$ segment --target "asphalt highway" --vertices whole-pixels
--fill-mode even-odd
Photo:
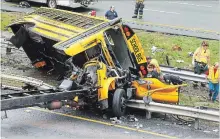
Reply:
[[[171,139],[176,138],[219,138],[218,132],[219,132],[217,124],[212,124],[212,127],[205,127],[201,125],[199,130],[193,129],[193,124],[187,124],[181,123],[181,125],[178,121],[166,119],[168,120],[161,119],[163,116],[151,119],[152,120],[146,120],[144,114],[134,112],[135,116],[138,120],[137,122],[129,122],[128,119],[121,120],[121,123],[113,123],[108,119],[112,116],[107,115],[107,119],[103,117],[100,113],[92,111],[76,111],[69,108],[63,108],[59,110],[50,111],[48,110],[42,109],[35,107],[31,107],[33,108],[29,108],[7,111],[8,118],[1,120],[1,135],[2,139],[31,139],[42,138],[46,139],[67,138],[85,139],[118,138],[136,139],[143,138],[153,138],[151,139],[160,138],[167,138]],[[4,111],[0,114],[4,117]]]
[[[191,1],[161,1],[155,0],[157,1],[145,1],[144,15],[143,19],[138,21],[144,21],[149,22],[169,25],[176,26],[183,26],[187,28],[198,28],[206,30],[220,31],[219,20],[220,11],[219,8],[219,1],[195,1],[197,0]],[[133,1],[118,1],[112,0],[114,1],[101,1],[95,5],[94,5],[89,8],[93,8],[98,11],[98,15],[104,15],[111,5],[115,5],[115,9],[118,13],[118,15],[124,19],[132,20],[131,16],[133,15],[135,2]]]
[[[219,20],[220,10],[219,11],[220,6],[219,1],[215,0],[209,1],[184,1],[186,0],[178,1],[145,1],[144,15],[142,20],[130,18],[133,16],[135,2],[130,0],[122,0],[118,1],[114,0],[110,1],[106,0],[100,0],[99,2],[86,8],[82,8],[68,9],[73,11],[85,13],[93,10],[97,10],[97,16],[104,16],[105,12],[108,10],[111,5],[114,5],[117,12],[119,16],[126,20],[132,20],[144,22],[149,22],[158,25],[158,24],[163,25],[173,26],[186,28],[197,29],[203,30],[211,32],[220,32]],[[31,8],[18,8],[13,5],[10,3],[6,3],[2,0],[1,5],[1,9],[12,9],[18,11],[25,11],[25,12],[34,10]],[[41,4],[31,3],[31,5],[35,7],[46,6]],[[17,3],[12,3],[13,4]]]

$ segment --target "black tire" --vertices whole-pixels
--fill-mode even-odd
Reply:
[[[114,116],[119,117],[123,116],[125,113],[126,109],[125,100],[126,100],[125,91],[124,89],[116,89],[116,91],[114,92],[112,104],[112,108]]]
[[[49,0],[47,1],[48,7],[53,8],[57,8],[57,4],[56,0]]]

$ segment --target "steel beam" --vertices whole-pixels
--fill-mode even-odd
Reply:
[[[189,70],[181,69],[172,67],[164,66],[160,66],[162,73],[166,74],[170,74],[178,76],[182,79],[192,81],[194,81],[206,83],[207,81],[204,74],[199,75],[194,73],[193,71]]]
[[[145,105],[144,101],[140,100],[130,100],[129,102],[128,100],[127,106],[129,107],[146,110],[152,112],[156,112],[170,114],[178,115],[183,116],[191,117],[195,118],[202,119],[206,120],[219,122],[219,111],[215,110],[211,110],[207,109],[208,110],[194,108],[192,107],[187,107],[175,105],[165,104],[152,102],[151,101],[149,105]]]

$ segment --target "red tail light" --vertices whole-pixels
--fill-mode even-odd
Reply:
[[[145,70],[145,67],[144,66],[140,66],[140,70]]]
[[[144,75],[148,74],[147,73],[147,72],[144,66],[140,66],[141,73]]]
[[[96,11],[92,10],[91,12],[91,16],[96,16]]]
[[[147,71],[145,70],[141,70],[141,73],[144,75],[148,74],[147,73]]]
[[[127,32],[125,33],[128,38],[131,34],[130,32],[129,32]]]
[[[128,32],[129,30],[126,26],[124,29],[124,32]]]

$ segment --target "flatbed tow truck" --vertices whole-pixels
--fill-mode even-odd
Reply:
[[[33,65],[40,70],[53,71],[59,74],[60,79],[62,79],[62,83],[56,88],[39,89],[36,85],[30,85],[30,80],[24,88],[27,91],[16,91],[16,93],[1,94],[1,110],[6,110],[26,107],[31,106],[42,106],[49,109],[56,109],[60,108],[64,105],[69,105],[73,107],[90,106],[98,108],[103,111],[108,109],[112,110],[114,115],[119,117],[125,114],[126,106],[126,102],[131,99],[143,99],[148,102],[151,99],[156,102],[177,104],[179,100],[179,87],[185,85],[180,85],[168,84],[155,78],[145,78],[147,71],[147,63],[142,46],[135,32],[127,25],[122,23],[119,18],[110,21],[105,19],[62,10],[46,8],[40,8],[35,11],[15,21],[9,25],[15,35],[8,40],[18,48],[22,47]],[[5,88],[12,89],[12,87],[5,86]],[[3,76],[6,78],[9,76]]]

